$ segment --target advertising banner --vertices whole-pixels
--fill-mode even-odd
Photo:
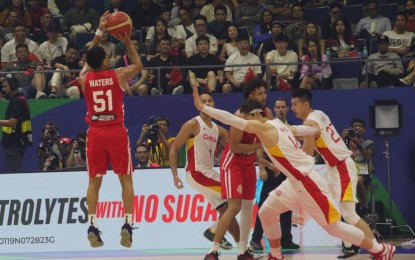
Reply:
[[[88,179],[86,172],[55,172],[24,174],[0,174],[0,253],[26,252],[71,251],[81,251],[90,250],[89,243],[87,239],[87,209],[86,194]],[[133,239],[133,248],[138,249],[184,248],[208,248],[211,244],[203,237],[203,233],[217,218],[217,213],[207,202],[204,197],[185,185],[184,189],[179,190],[174,187],[170,169],[149,169],[145,170],[136,170],[134,174],[134,183],[135,193],[133,219],[135,229]],[[121,198],[121,188],[117,176],[109,170],[103,180],[97,210],[98,225],[105,245],[97,250],[118,250],[123,248],[120,244],[120,233],[123,222],[123,206]],[[339,240],[330,236],[305,214],[300,211],[301,215],[295,214],[295,221],[299,220],[297,227],[293,227],[294,242],[301,242],[303,246],[327,246],[340,244]],[[185,182],[184,169],[179,169],[179,175]],[[232,242],[231,236],[227,235]]]

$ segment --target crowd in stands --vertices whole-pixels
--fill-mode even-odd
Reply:
[[[107,9],[111,11],[124,11],[130,15],[133,25],[131,36],[141,56],[145,68],[129,83],[133,94],[139,96],[189,93],[191,89],[187,81],[189,73],[195,73],[201,88],[211,92],[239,92],[243,84],[254,78],[265,78],[271,89],[288,90],[295,88],[332,89],[339,77],[329,61],[344,61],[341,70],[347,71],[347,59],[359,59],[361,68],[356,75],[346,76],[359,79],[356,84],[361,87],[412,85],[415,80],[414,63],[408,60],[412,56],[415,27],[415,2],[411,0],[388,4],[381,0],[368,0],[356,4],[352,1],[316,0],[91,0],[3,0],[0,12],[1,71],[16,72],[21,92],[28,98],[55,98],[59,97],[76,98],[83,96],[76,76],[84,61],[84,55],[97,27],[100,15]],[[123,67],[130,63],[125,46],[105,32],[99,44],[106,52],[112,68]],[[394,59],[406,58],[401,62]]]

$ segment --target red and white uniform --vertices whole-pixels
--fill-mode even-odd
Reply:
[[[344,201],[356,201],[357,172],[355,163],[351,157],[352,152],[347,147],[331,122],[329,117],[324,112],[317,110],[315,110],[309,114],[306,120],[311,120],[317,123],[321,131],[320,137],[315,141],[315,145],[318,152],[323,158],[327,166],[329,182],[331,191],[335,199],[341,202]]]
[[[130,174],[134,171],[131,159],[130,144],[127,130],[124,126],[124,107],[123,98],[124,92],[119,84],[116,72],[112,70],[108,71],[96,72],[88,72],[85,77],[84,96],[87,106],[87,113],[85,119],[90,126],[87,132],[87,151],[86,149],[88,174],[92,177],[99,176],[105,174],[108,167],[108,163],[111,162],[114,172],[121,175]]]
[[[222,198],[226,199],[233,198],[240,198],[248,200],[254,199],[256,186],[256,172],[254,163],[256,159],[256,150],[249,153],[231,153],[229,141],[228,141],[225,146],[224,150],[221,157],[220,164],[222,192]],[[251,133],[243,132],[241,143],[246,144],[255,144],[260,142],[256,135]]]
[[[304,153],[300,145],[288,127],[278,119],[266,121],[272,125],[278,133],[278,142],[277,146],[271,147],[265,147],[268,145],[263,142],[263,146],[271,161],[287,176],[286,180],[269,194],[269,198],[272,203],[267,205],[278,205],[283,204],[286,208],[278,208],[279,211],[284,212],[288,210],[296,210],[301,207],[309,213],[314,219],[318,223],[323,226],[330,224],[340,219],[340,214],[334,205],[328,190],[327,182],[314,170],[314,159],[310,156]]]
[[[199,125],[200,130],[198,134],[186,142],[186,154],[187,152],[186,161],[186,179],[189,186],[203,194],[213,207],[216,208],[226,202],[221,197],[220,175],[214,170],[214,155],[219,136],[219,130],[216,124],[213,121],[211,128],[202,120],[200,116],[195,117]]]

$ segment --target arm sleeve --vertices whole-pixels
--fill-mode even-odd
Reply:
[[[202,108],[202,112],[226,124],[237,128],[241,130],[244,130],[248,122],[248,121],[238,117],[226,111],[221,110],[210,107],[205,105],[203,109]]]

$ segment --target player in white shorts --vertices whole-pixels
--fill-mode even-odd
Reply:
[[[186,180],[190,187],[204,195],[206,199],[221,215],[225,212],[227,205],[227,200],[221,198],[221,193],[220,174],[214,170],[214,155],[218,141],[224,145],[228,139],[228,132],[222,127],[214,123],[209,116],[201,112],[199,116],[195,117],[183,124],[175,140],[171,145],[169,152],[170,167],[172,172],[176,188],[181,189],[185,186],[177,173],[177,163],[178,153],[181,147],[186,143]],[[239,242],[239,226],[235,218],[228,230],[234,238],[236,242]],[[212,242],[216,230],[217,222],[204,232],[204,236]],[[214,106],[213,97],[209,94],[205,93],[200,96],[201,100],[208,106]],[[231,249],[232,245],[224,237],[220,246],[225,249]]]
[[[375,241],[377,241],[367,223],[357,214],[355,209],[357,184],[358,177],[355,163],[351,157],[352,152],[347,147],[341,137],[336,130],[329,117],[321,111],[312,109],[312,95],[310,91],[306,89],[298,89],[292,92],[292,110],[295,115],[303,120],[303,124],[309,126],[319,129],[315,134],[315,142],[310,144],[310,146],[305,146],[304,149],[310,155],[314,154],[314,147],[321,156],[322,156],[327,166],[330,189],[335,200],[340,202],[339,207],[340,212],[346,222],[357,227],[363,231],[367,237]]]
[[[320,175],[314,170],[314,158],[304,153],[294,135],[303,136],[305,143],[312,142],[316,129],[308,126],[287,126],[278,119],[268,120],[257,112],[249,116],[250,112],[262,107],[260,103],[249,100],[241,107],[241,112],[248,114],[247,118],[253,120],[245,120],[225,111],[203,105],[198,96],[198,91],[194,87],[193,94],[196,108],[214,118],[239,129],[256,134],[260,140],[266,152],[274,165],[278,167],[287,177],[282,186],[272,191],[259,212],[262,224],[270,244],[270,252],[268,259],[278,260],[282,259],[280,239],[282,234],[279,222],[274,220],[283,212],[300,207],[304,208],[328,233],[357,245],[371,252],[375,259],[392,259],[396,249],[393,245],[385,244],[380,244],[366,237],[360,229],[340,221],[340,215],[329,194],[327,185]]]

